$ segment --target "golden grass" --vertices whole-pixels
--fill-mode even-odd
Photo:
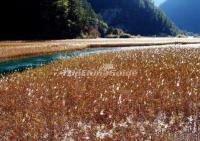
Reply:
[[[41,42],[36,42],[31,41],[27,42],[0,42],[0,47],[13,47],[24,46],[37,45],[46,44],[49,42],[43,42],[45,41]]]
[[[79,57],[69,60],[61,61],[33,70],[28,70],[22,73],[17,73],[4,77],[0,78],[0,140],[67,140],[71,139],[78,140],[146,140],[160,141],[191,140],[198,141],[200,136],[200,74],[200,49],[162,48],[164,49],[147,49],[92,55]],[[102,71],[102,67],[106,64],[112,64],[114,72],[130,71],[134,71],[136,75],[126,76],[67,76],[65,70],[79,70]]]
[[[21,57],[25,57],[34,56],[45,54],[59,52],[65,51],[82,50],[87,48],[87,47],[83,45],[83,46],[78,45],[76,46],[69,46],[68,44],[50,45],[46,44],[48,45],[40,46],[23,47],[15,48],[17,47],[7,47],[9,48],[4,47],[0,48],[0,62],[2,59],[2,61],[6,60],[13,59]]]
[[[200,43],[200,39],[198,38],[169,38],[162,38],[142,37],[144,38],[140,38],[120,39],[84,39],[64,40],[59,40],[39,41],[26,41],[28,42],[22,41],[14,41],[16,42],[2,41],[0,43],[0,58],[1,60],[25,56],[38,55],[47,53],[51,53],[61,51],[77,50],[95,47],[109,47],[130,46],[147,46],[158,45],[179,44],[195,44]]]

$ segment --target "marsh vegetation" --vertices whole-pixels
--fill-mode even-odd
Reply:
[[[58,61],[40,68],[30,70],[20,73],[15,73],[7,76],[3,76],[0,80],[0,111],[0,140],[10,140],[14,139],[23,140],[68,140],[72,139],[77,140],[150,140],[198,140],[200,124],[200,88],[200,48],[179,48],[173,47],[169,48],[138,49],[127,51],[115,52],[77,57],[69,60]],[[66,75],[66,70],[102,71],[102,67],[106,65],[110,67],[111,71],[117,72],[134,70],[134,75],[126,76],[116,76],[108,75],[96,76]]]

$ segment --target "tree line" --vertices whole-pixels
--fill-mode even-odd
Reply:
[[[93,10],[90,4],[85,0],[19,0],[14,0],[11,2],[5,2],[7,3],[0,2],[1,8],[1,22],[0,33],[1,31],[0,38],[3,39],[18,39],[16,38],[29,39],[64,38],[75,38],[85,36],[90,36],[87,34],[95,34],[102,35],[106,32],[107,28],[107,24],[103,22],[103,21]]]

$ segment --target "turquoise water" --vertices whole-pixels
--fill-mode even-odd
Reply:
[[[0,63],[0,75],[4,75],[9,73],[18,72],[25,70],[29,68],[35,68],[40,67],[44,65],[48,64],[54,61],[64,59],[69,59],[73,57],[77,57],[82,55],[86,55],[94,53],[99,53],[117,50],[121,48],[92,48],[94,49],[89,49],[78,51],[74,51],[62,52],[45,55],[30,57],[18,59],[1,62]]]
[[[72,51],[62,52],[44,55],[32,57],[28,57],[19,59],[12,60],[1,62],[1,59],[0,62],[0,75],[2,75],[12,73],[17,71],[18,72],[31,68],[36,68],[50,63],[57,60],[68,59],[75,57],[81,56],[83,55],[87,55],[95,53],[101,53],[110,52],[123,51],[139,49],[149,49],[149,47],[147,46],[140,47],[136,46],[131,46],[133,47],[119,47],[93,48],[84,50],[76,51]],[[189,45],[191,46],[185,45],[180,45],[182,46],[177,45],[173,45],[174,47],[189,48],[199,48],[199,45],[197,44]],[[151,46],[151,50],[153,48],[160,48],[156,46]],[[169,46],[161,46],[159,47],[165,48],[169,48]]]

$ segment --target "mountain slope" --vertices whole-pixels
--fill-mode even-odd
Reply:
[[[199,7],[200,5],[200,1],[198,0],[168,0],[160,6],[161,8],[180,28],[187,31],[196,33],[200,33],[200,15],[199,17],[200,11]]]
[[[46,39],[53,38],[74,38],[78,36],[86,35],[89,31],[94,29],[103,31],[106,25],[103,21],[99,19],[91,7],[89,3],[85,0],[19,0],[13,0],[12,2],[8,1],[0,2],[0,14],[1,18],[0,35],[0,39],[39,39],[48,38]]]
[[[95,11],[100,14],[107,23],[112,26],[115,27],[121,28],[127,32],[132,34],[151,35],[173,35],[177,34],[178,30],[177,29],[171,22],[159,9],[155,7],[153,3],[148,0],[108,0],[89,0],[89,1],[92,5]]]

